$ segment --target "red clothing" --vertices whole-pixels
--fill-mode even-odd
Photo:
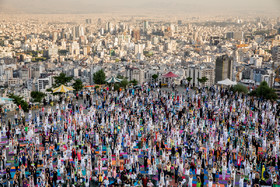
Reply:
[[[81,160],[81,152],[79,152],[77,153],[78,159],[80,162]]]
[[[149,178],[145,177],[142,179],[143,186],[146,187],[147,187],[147,183],[148,179]]]
[[[72,158],[74,159],[76,157],[76,153],[75,149],[72,149]]]
[[[241,163],[242,161],[240,156],[238,156],[237,161],[237,165],[240,166],[241,166]]]

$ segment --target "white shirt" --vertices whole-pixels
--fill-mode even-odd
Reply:
[[[213,186],[213,182],[211,181],[208,182],[208,187],[212,187]]]
[[[192,186],[192,184],[193,178],[189,178],[188,186]]]

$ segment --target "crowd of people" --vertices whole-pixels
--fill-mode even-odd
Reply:
[[[232,92],[226,89],[214,87],[195,90],[188,88],[181,92],[175,89],[171,90],[161,89],[157,86],[146,85],[140,87],[117,91],[102,90],[96,93],[84,92],[76,98],[64,99],[52,107],[43,107],[36,113],[16,113],[14,117],[2,119],[0,141],[1,145],[0,154],[1,186],[50,186],[145,186],[189,186],[246,186],[275,185],[280,184],[279,173],[280,160],[279,153],[279,107],[277,102],[268,101]]]

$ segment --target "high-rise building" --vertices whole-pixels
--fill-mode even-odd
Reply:
[[[85,20],[86,24],[91,24],[92,22],[92,20],[91,19],[87,19]]]
[[[73,40],[74,40],[80,37],[80,36],[84,36],[85,35],[84,28],[81,26],[76,26],[74,27],[73,28],[72,32]]]
[[[263,57],[259,57],[258,55],[253,55],[255,56],[250,57],[250,64],[251,64],[257,67],[257,68],[261,68],[263,59]]]
[[[61,40],[61,44],[60,49],[62,50],[66,50],[67,46],[67,44],[65,40]]]
[[[19,78],[24,81],[26,81],[31,78],[31,72],[29,68],[22,68],[19,72]]]
[[[219,36],[211,36],[210,39],[210,44],[213,45],[218,45],[219,44],[221,39],[220,38]],[[197,35],[197,33],[194,38],[195,42],[196,41]]]
[[[38,91],[42,91],[43,92],[47,89],[52,87],[52,76],[48,76],[46,77],[42,78],[44,77],[38,79],[37,82],[37,84],[38,88],[37,86]]]
[[[143,54],[144,48],[145,48],[145,44],[138,44],[140,43],[136,44],[134,48],[135,52],[135,55],[142,54]]]
[[[119,22],[119,30],[120,32],[124,32],[126,28],[126,27],[125,23],[121,22]]]
[[[97,22],[98,25],[100,26],[102,23],[102,21],[100,17]]]
[[[144,81],[144,71],[138,68],[132,67],[126,67],[126,69],[125,74],[129,81],[136,79],[134,80],[137,80],[141,85]]]
[[[104,35],[104,31],[105,32],[103,27],[102,29],[101,27],[100,31],[100,35]]]
[[[72,30],[72,37],[74,41],[78,36],[78,27],[73,27]]]
[[[79,37],[82,36],[84,36],[85,35],[84,28],[81,26],[79,26]]]
[[[240,31],[241,32],[234,32],[234,38],[235,40],[239,40],[242,41],[244,37],[244,32]]]
[[[199,83],[198,79],[204,77],[208,78],[207,82],[203,85],[211,87],[210,86],[214,85],[214,80],[215,76],[214,75],[215,73],[214,68],[209,66],[209,67],[198,65],[196,66],[190,66],[185,69],[185,78],[190,77],[192,78],[190,82],[191,85],[195,86],[199,85]]]
[[[47,52],[47,56],[50,58],[54,57],[54,58],[58,56],[58,47],[55,45],[53,45],[49,47]]]
[[[60,34],[61,34],[61,39],[64,39],[65,37],[65,29],[63,28]]]
[[[164,45],[164,51],[167,52],[171,52],[171,43],[170,42],[166,42]]]
[[[182,25],[182,20],[178,20],[178,25]]]
[[[149,22],[145,20],[143,24],[143,25],[144,30],[143,28],[144,32],[148,30],[149,26]]]
[[[133,34],[132,34],[135,41],[138,42],[136,41],[140,40],[140,30],[136,29],[134,31],[133,29]]]
[[[229,39],[233,39],[234,37],[234,32],[227,32],[226,34],[226,38]]]
[[[54,31],[52,34],[52,39],[55,43],[57,41],[58,37],[58,32]]]
[[[280,65],[280,46],[276,46],[272,48],[272,57],[274,64],[275,68],[276,67]]]
[[[109,22],[107,22],[105,28],[106,33],[107,32],[111,32],[112,26],[113,25]]]
[[[224,56],[217,57],[216,61],[215,74],[215,82],[217,82],[223,80],[227,78],[231,80],[232,80],[233,76],[232,77],[233,71],[233,62],[232,58],[227,55],[222,55]]]
[[[154,45],[158,44],[159,40],[158,37],[154,36],[152,39],[152,44]]]
[[[76,55],[80,54],[80,48],[79,43],[76,42],[78,41],[73,41],[72,46],[71,44],[71,48],[70,52],[71,50],[71,55]]]

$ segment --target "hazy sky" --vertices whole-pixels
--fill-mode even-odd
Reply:
[[[169,14],[175,13],[194,14],[200,13],[209,14],[216,14],[229,13],[240,14],[249,13],[264,14],[268,13],[276,16],[280,16],[280,0],[0,0],[0,12],[25,13],[105,13],[116,12],[137,14],[150,13],[163,13],[165,12]]]

